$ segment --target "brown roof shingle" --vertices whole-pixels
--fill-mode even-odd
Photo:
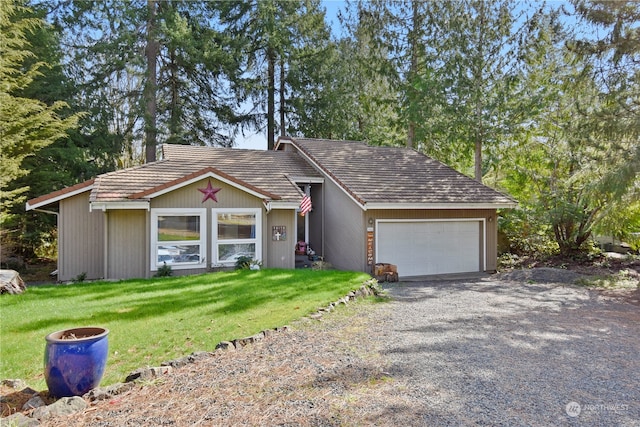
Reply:
[[[298,138],[291,138],[292,143],[319,166],[360,203],[391,204],[487,204],[516,205],[514,199],[474,180],[427,156],[412,149],[393,147],[373,147],[361,142]]]
[[[164,160],[97,176],[90,200],[99,202],[122,201],[141,198],[158,191],[210,172],[217,174],[236,183],[241,186],[261,194],[268,199],[297,202],[302,196],[297,186],[287,179],[287,175],[320,177],[318,173],[296,153],[268,151],[174,145],[163,145]]]

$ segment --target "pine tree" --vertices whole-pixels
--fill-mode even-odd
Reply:
[[[69,106],[60,100],[48,103],[29,97],[30,86],[42,75],[47,72],[50,65],[37,58],[28,41],[28,35],[46,24],[35,16],[20,1],[4,2],[0,14],[0,191],[0,207],[2,214],[0,221],[3,242],[16,236],[12,235],[20,231],[15,229],[15,208],[24,202],[29,188],[28,184],[20,185],[17,180],[29,174],[25,161],[56,141],[68,136],[68,132],[77,126],[79,115],[65,115],[64,110]]]
[[[78,115],[61,118],[60,114],[67,104],[60,102],[54,102],[50,105],[32,98],[20,96],[43,71],[49,65],[40,61],[33,61],[34,56],[27,41],[26,33],[44,24],[41,20],[34,18],[16,18],[19,12],[25,12],[20,1],[4,3],[0,16],[0,79],[0,142],[1,146],[0,175],[0,188],[3,208],[22,201],[21,195],[28,190],[24,187],[6,191],[9,183],[28,173],[23,167],[23,162],[27,157],[32,156],[39,150],[51,144],[58,139],[67,136],[67,132],[77,126]]]

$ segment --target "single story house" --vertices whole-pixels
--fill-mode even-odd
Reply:
[[[58,278],[64,282],[84,273],[87,279],[120,279],[153,276],[162,265],[170,265],[175,275],[199,273],[222,267],[232,267],[241,255],[262,261],[264,267],[295,268],[296,244],[303,241],[335,268],[371,272],[376,263],[397,264],[399,277],[471,272],[495,271],[497,260],[497,234],[496,209],[516,207],[516,201],[412,149],[369,146],[361,142],[281,137],[273,151],[248,150],[174,145],[164,145],[162,159],[152,163],[104,174],[91,180],[27,201],[27,209],[58,214]],[[310,210],[306,215],[300,215],[301,202],[310,198]]]

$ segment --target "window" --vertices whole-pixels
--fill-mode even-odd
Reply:
[[[257,260],[261,259],[261,209],[214,209],[213,214],[213,231],[214,265],[233,265],[240,256],[247,256]]]
[[[154,271],[165,264],[170,266],[174,269],[204,267],[206,263],[206,209],[152,209],[151,214],[151,270]]]

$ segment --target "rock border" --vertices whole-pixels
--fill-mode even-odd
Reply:
[[[176,369],[186,366],[204,358],[213,357],[216,351],[233,351],[260,341],[276,333],[284,333],[290,330],[290,326],[285,326],[264,330],[255,335],[221,342],[217,344],[213,352],[207,351],[196,352],[184,357],[164,362],[158,367],[149,367],[137,369],[129,374],[123,382],[93,389],[81,397],[67,397],[59,399],[50,405],[46,405],[42,399],[31,399],[23,406],[22,411],[29,411],[28,415],[18,412],[2,419],[4,424],[19,426],[39,426],[40,422],[59,415],[69,415],[85,410],[90,404],[94,404],[98,401],[107,400],[130,391],[139,386],[143,386],[171,373]],[[377,279],[372,278],[365,281],[358,289],[348,292],[345,296],[302,318],[304,319],[321,321],[323,316],[332,312],[341,304],[345,306],[359,298],[365,298],[371,296],[384,296],[385,292],[380,286]],[[3,383],[10,382],[19,386],[26,385],[23,380],[4,380]],[[37,396],[35,389],[33,395]]]

